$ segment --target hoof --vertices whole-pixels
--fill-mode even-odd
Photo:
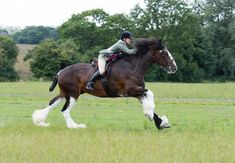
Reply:
[[[35,110],[32,115],[33,123],[34,125],[47,127],[48,125],[49,127],[49,123],[45,123],[45,120],[47,116],[48,112],[46,112],[42,110]]]
[[[161,116],[160,119],[162,120],[160,125],[159,126],[160,129],[166,128],[170,128],[171,126],[169,122],[168,123],[168,118],[165,116]]]
[[[35,125],[38,125],[36,126],[46,127],[50,126],[50,123],[41,122]]]
[[[66,126],[70,129],[84,129],[88,127],[84,124],[79,124],[73,123],[75,124],[70,124]]]
[[[80,124],[79,123],[78,128],[84,129],[88,127],[84,124]]]

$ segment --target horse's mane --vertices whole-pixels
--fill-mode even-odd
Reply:
[[[134,45],[137,50],[137,53],[141,54],[146,53],[150,50],[150,48],[153,50],[158,49],[156,50],[160,50],[164,49],[164,45],[162,44],[161,40],[160,40],[156,38],[140,38],[136,39],[136,40]]]

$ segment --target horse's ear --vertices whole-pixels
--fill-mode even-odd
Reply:
[[[165,48],[163,44],[162,45],[162,41],[163,40],[159,39],[159,43],[160,49],[164,49]]]

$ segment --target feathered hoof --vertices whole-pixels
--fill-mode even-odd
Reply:
[[[84,124],[79,124],[73,123],[71,124],[67,124],[67,128],[72,129],[84,129],[88,127]]]
[[[47,112],[46,112],[43,110],[35,110],[32,115],[33,124],[39,126],[41,126],[46,127],[50,125],[49,123],[45,123],[46,115],[47,117]]]
[[[169,122],[167,117],[163,115],[164,116],[158,117],[162,120],[160,126],[159,124],[159,129],[170,128],[171,126]]]

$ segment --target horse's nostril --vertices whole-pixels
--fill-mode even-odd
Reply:
[[[177,67],[176,65],[173,71],[174,74],[177,70]]]

